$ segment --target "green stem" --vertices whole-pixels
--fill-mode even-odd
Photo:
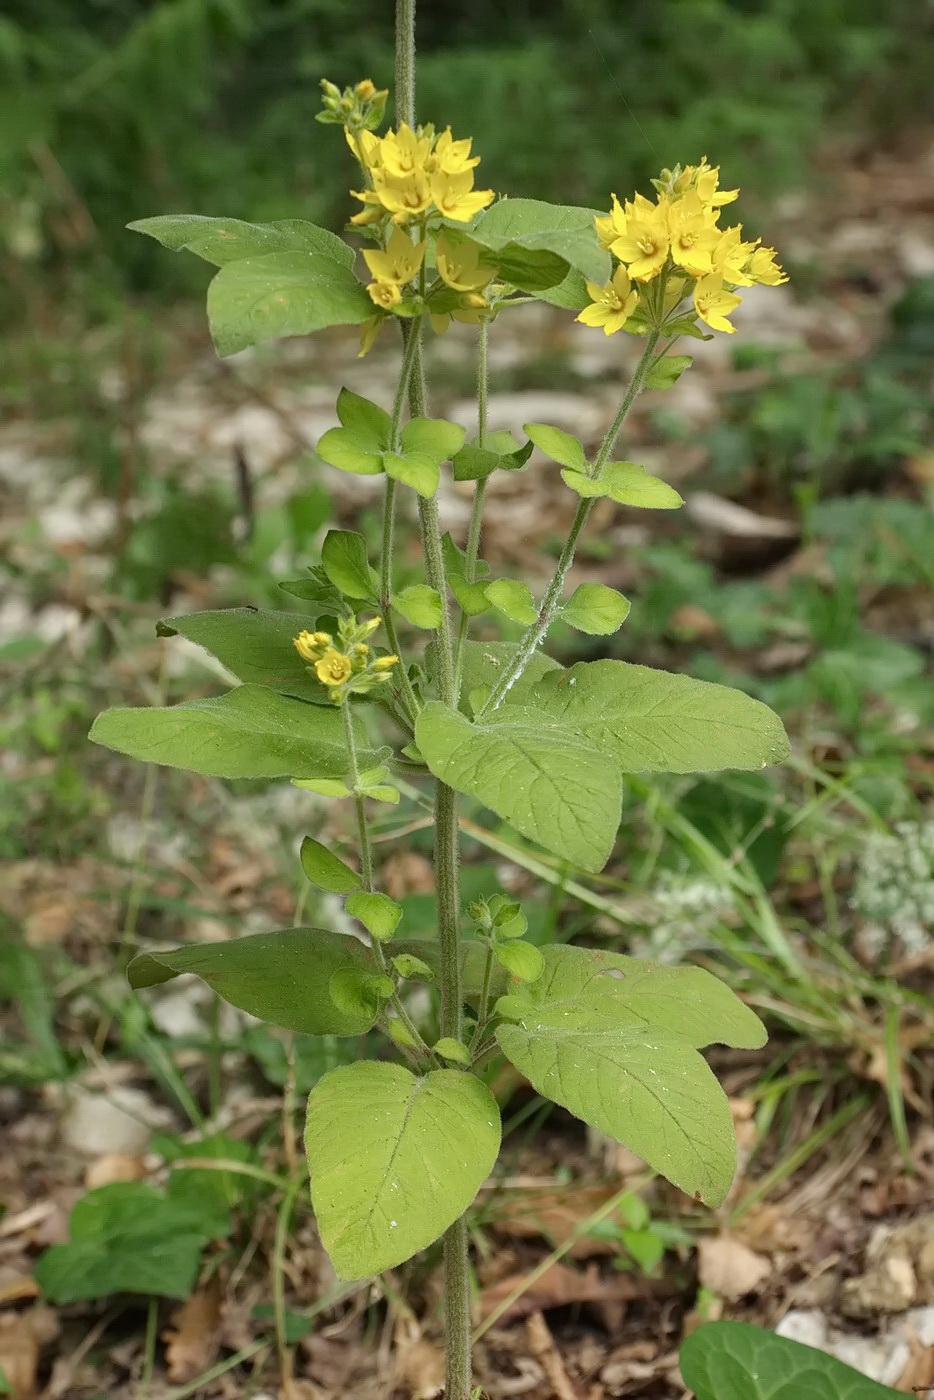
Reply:
[[[472,1387],[470,1300],[470,1264],[466,1216],[461,1216],[448,1230],[444,1237],[443,1251],[445,1282],[445,1327],[446,1367],[445,1400],[469,1400]]]
[[[492,979],[495,962],[495,952],[492,942],[487,950],[481,993],[478,1009],[478,1016],[476,1028],[470,1046],[471,1055],[473,1055],[477,1047],[481,1044],[489,1017],[489,1008]]]
[[[402,656],[391,606],[395,528],[395,513],[397,482],[387,475],[384,497],[382,541],[380,564],[379,605],[391,651],[400,657],[398,674],[401,685],[401,699],[409,721],[413,726],[420,707],[409,677],[407,667]],[[410,334],[404,341],[403,358],[392,411],[389,440],[391,450],[398,451],[402,414],[418,349],[418,337]]]
[[[477,359],[477,388],[478,422],[477,445],[481,450],[485,446],[488,417],[488,351],[489,323],[485,320],[480,322]],[[468,583],[474,583],[484,514],[485,498],[489,477],[484,477],[475,484],[466,548],[465,577]],[[459,701],[461,688],[466,642],[469,628],[470,618],[467,612],[462,611],[459,624],[455,656],[455,689]]]
[[[414,128],[415,122],[415,0],[397,0],[395,24],[395,112],[397,125],[403,121]],[[452,1396],[445,1399],[452,1400]]]
[[[529,627],[519,643],[512,661],[500,677],[478,714],[477,719],[500,705],[508,692],[521,676],[550,629],[561,603],[566,578],[572,564],[578,541],[593,508],[595,498],[581,498],[569,534],[543,598],[537,619]],[[622,403],[602,442],[589,474],[593,478],[598,477],[613,450],[619,431],[643,385],[660,333],[656,330],[651,332]]]
[[[350,701],[346,699],[340,706],[344,724],[345,740],[348,756],[358,827],[360,847],[361,875],[365,889],[370,893],[373,889],[373,865],[365,807],[365,799],[360,791],[359,770]]]

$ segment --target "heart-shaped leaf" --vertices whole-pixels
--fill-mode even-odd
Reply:
[[[895,1400],[902,1394],[863,1376],[834,1357],[751,1324],[732,1321],[718,1321],[703,1325],[687,1338],[680,1353],[680,1368],[685,1382],[699,1400]]]

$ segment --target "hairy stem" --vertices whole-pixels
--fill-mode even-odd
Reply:
[[[400,699],[409,721],[413,726],[420,707],[402,657],[391,607],[395,532],[396,480],[388,476],[385,482],[382,539],[380,559],[379,604],[391,651],[400,657],[398,672],[401,689]],[[391,451],[398,451],[401,428],[401,418],[418,349],[417,336],[409,336],[404,342],[403,359],[392,411],[389,441]]]
[[[351,709],[349,699],[345,699],[341,706],[346,744],[356,812],[360,847],[361,875],[366,891],[373,892],[373,865],[365,807],[365,800],[359,789],[359,770]]]
[[[529,627],[520,641],[513,659],[499,678],[479,713],[477,718],[499,706],[508,692],[521,676],[550,629],[561,603],[566,577],[572,565],[577,544],[593,508],[595,498],[581,498],[574,517],[569,534],[543,598],[537,619]],[[599,475],[613,451],[620,429],[643,385],[660,334],[656,329],[649,335],[644,350],[619,409],[603,440],[588,474],[593,478]]]
[[[488,412],[488,350],[489,324],[486,320],[480,322],[477,352],[477,395],[478,417],[477,446],[483,450],[486,441]],[[489,477],[484,477],[475,484],[466,548],[465,577],[468,583],[474,583],[484,514],[485,498]],[[459,700],[461,689],[465,649],[470,619],[467,612],[462,611],[459,624],[455,657],[455,689]]]

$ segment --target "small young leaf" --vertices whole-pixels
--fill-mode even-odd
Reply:
[[[527,585],[519,581],[510,579],[501,579],[485,585],[485,593],[488,600],[496,609],[512,620],[525,625],[535,622],[538,616],[538,612],[533,595]]]
[[[614,462],[607,465],[601,477],[601,484],[604,488],[604,494],[621,504],[633,507],[656,509],[673,509],[683,505],[683,499],[678,492],[658,478],[646,474],[644,468],[628,462]]]
[[[300,852],[300,859],[304,872],[311,883],[319,888],[335,894],[344,895],[360,889],[361,877],[339,858],[314,838],[307,836],[302,841]]]
[[[436,1054],[449,1061],[468,1067],[471,1063],[469,1050],[462,1043],[450,1037],[443,1037],[436,1042],[432,1048]]]
[[[390,476],[411,487],[422,497],[430,498],[437,492],[440,481],[440,467],[435,458],[421,452],[412,451],[399,454],[385,452],[382,459],[385,472]]]
[[[467,444],[460,449],[452,459],[454,481],[478,481],[486,478],[501,465],[502,457],[494,451],[480,448],[473,444]]]
[[[434,981],[435,975],[433,970],[424,960],[413,954],[407,953],[401,953],[392,958],[392,968],[404,979],[416,979],[428,982]]]
[[[692,363],[692,357],[688,356],[665,355],[651,367],[643,382],[645,388],[654,389],[668,389],[678,380],[681,375]]]
[[[428,456],[438,464],[451,459],[463,445],[466,430],[461,426],[442,419],[414,418],[403,427],[401,438],[402,446],[405,453],[419,453]]]
[[[461,575],[449,573],[448,580],[451,590],[464,613],[469,617],[477,616],[488,610],[492,606],[486,595],[486,585],[481,582],[468,583]]]
[[[887,1400],[894,1400],[904,1394],[865,1377],[833,1356],[754,1325],[733,1321],[720,1321],[703,1324],[684,1341],[678,1362],[685,1382],[700,1400]]]
[[[383,1002],[392,994],[393,985],[390,979],[382,975],[357,968],[343,968],[333,973],[328,984],[329,995],[338,1012],[347,1017],[367,1020],[371,1024],[379,1015]]]
[[[401,795],[399,789],[389,785],[378,785],[362,788],[363,795],[371,799],[393,805],[398,804]]]
[[[496,924],[496,939],[515,939],[523,937],[528,928],[528,921],[526,916],[521,910],[504,922]]]
[[[371,447],[368,438],[342,428],[333,428],[326,431],[318,441],[316,448],[317,455],[328,464],[352,474],[365,475],[376,475],[383,471],[382,453]]]
[[[591,477],[584,472],[572,469],[562,469],[561,475],[566,485],[578,495],[585,498],[593,498],[602,497],[608,494],[605,486],[601,481]]]
[[[336,614],[348,610],[341,594],[332,584],[321,566],[316,566],[311,569],[308,577],[279,583],[278,587],[284,592],[316,605],[317,607]]]
[[[338,416],[343,428],[356,435],[358,439],[369,444],[373,452],[387,449],[390,442],[391,420],[390,414],[376,404],[344,387],[340,391],[336,405]]]
[[[183,973],[195,973],[232,1005],[274,1025],[310,1035],[358,1035],[371,1027],[375,1016],[342,1014],[333,1004],[328,990],[331,977],[338,970],[374,971],[372,951],[357,939],[327,930],[300,927],[282,931],[245,936],[224,942],[193,945],[164,952],[138,954],[130,963],[126,973],[132,988],[157,985]]]
[[[580,584],[562,609],[561,616],[566,623],[578,630],[591,635],[606,635],[615,632],[628,615],[630,608],[629,600],[615,590],[603,584]]]
[[[524,982],[533,982],[539,978],[544,970],[544,960],[541,952],[535,945],[522,941],[510,941],[495,945],[495,954],[498,961],[514,977]]]
[[[562,430],[546,425],[534,423],[526,423],[523,428],[530,440],[549,458],[568,468],[583,472],[587,464],[583,446],[577,439]]]
[[[349,597],[362,600],[370,598],[374,592],[375,584],[373,571],[367,562],[367,545],[363,536],[354,532],[342,530],[330,530],[324,540],[321,553],[323,566],[331,582]]]
[[[347,901],[345,906],[349,914],[360,921],[371,935],[379,941],[390,939],[401,918],[403,912],[401,906],[384,894],[361,891],[352,895]]]
[[[322,1240],[340,1279],[360,1279],[398,1265],[441,1235],[468,1207],[494,1164],[500,1145],[499,1111],[491,1092],[476,1076],[448,1068],[417,1077],[401,1065],[363,1060],[328,1072],[316,1085],[309,1099],[306,1138],[313,1203]]]
[[[283,336],[304,335],[336,324],[358,324],[370,317],[374,306],[347,263],[323,253],[279,252],[237,260],[222,267],[209,285],[207,299],[210,328],[219,356],[228,356],[253,345]]]
[[[331,798],[345,798],[351,796],[351,790],[344,782],[337,780],[325,780],[293,780],[294,786],[313,792],[319,795]]]
[[[443,607],[440,595],[435,589],[425,584],[416,584],[403,589],[392,598],[392,606],[414,626],[430,630],[436,629],[441,625],[443,614]]]
[[[394,1017],[388,1021],[387,1029],[389,1035],[396,1043],[408,1048],[417,1048],[417,1039],[399,1017]]]
[[[497,930],[514,920],[521,911],[521,905],[503,895],[496,895],[491,898],[488,904],[489,911],[493,917],[493,925]]]

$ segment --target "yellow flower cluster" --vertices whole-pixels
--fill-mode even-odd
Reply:
[[[471,155],[471,139],[454,140],[449,128],[437,135],[431,126],[414,129],[404,123],[379,138],[370,131],[348,132],[348,139],[366,172],[370,187],[361,192],[351,191],[366,207],[350,220],[357,225],[377,222],[388,213],[393,223],[402,224],[426,217],[431,211],[456,222],[467,222],[493,200],[493,190],[474,190],[474,170],[481,157]]]
[[[362,638],[371,634],[379,625],[379,619],[373,619],[369,622],[358,626],[355,622],[343,627],[337,646],[331,634],[321,631],[303,631],[295,638],[293,643],[300,657],[309,664],[309,669],[320,683],[328,688],[329,697],[335,704],[341,704],[349,692],[365,692],[388,678],[399,657],[393,655],[372,658],[370,647]]]
[[[651,304],[647,286],[660,277],[664,279],[663,308],[669,314],[691,290],[695,315],[715,330],[731,333],[736,329],[727,318],[741,301],[732,288],[757,284],[777,285],[788,280],[775,260],[775,250],[742,240],[741,224],[722,229],[717,225],[722,206],[735,200],[739,190],[719,190],[719,167],[710,167],[705,156],[699,165],[662,172],[662,178],[654,182],[657,192],[655,203],[640,194],[621,206],[615,194],[610,214],[595,221],[598,238],[620,264],[610,283],[603,287],[587,282],[592,303],[576,318],[585,324],[602,327],[608,336],[623,328],[640,306],[637,324],[641,325]],[[672,282],[679,296],[670,292]]]

